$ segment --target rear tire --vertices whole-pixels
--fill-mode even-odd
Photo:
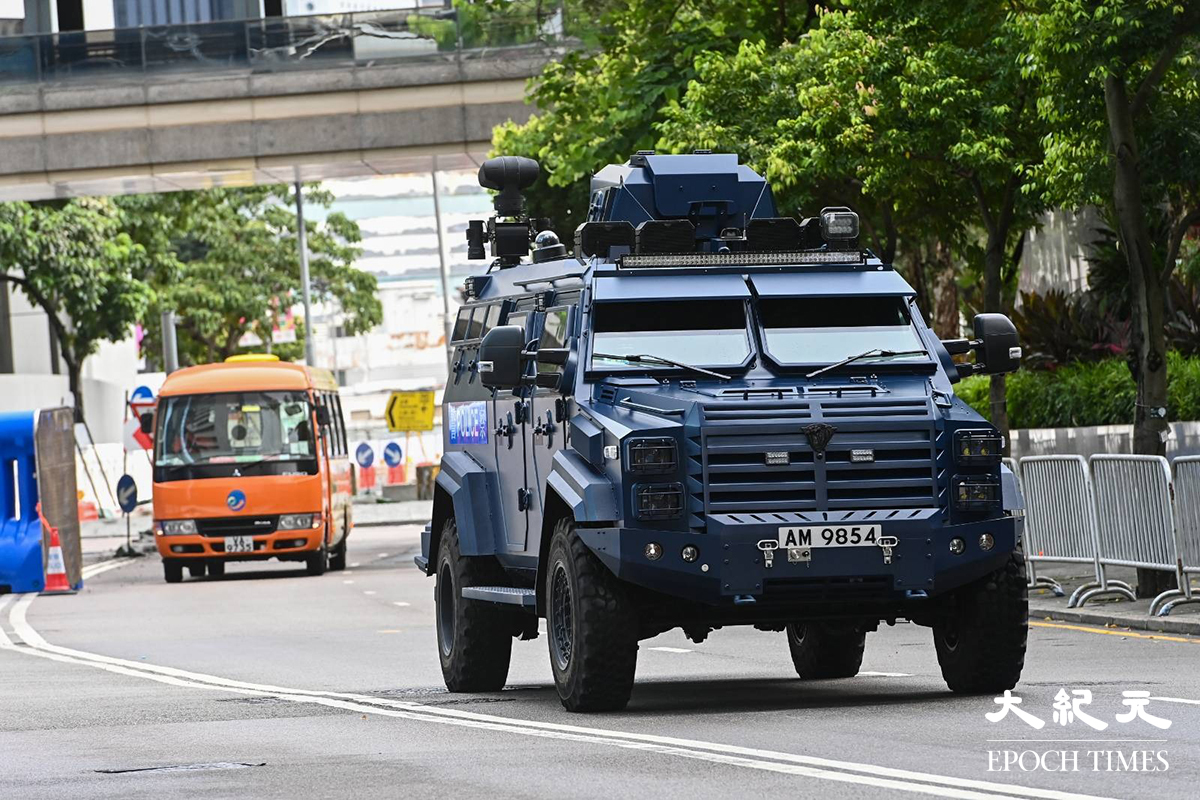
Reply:
[[[498,562],[489,557],[467,557],[460,554],[456,522],[452,517],[444,525],[439,542],[435,592],[435,624],[441,668],[447,689],[452,692],[489,692],[502,690],[507,680],[512,648],[513,611],[489,602],[462,598],[461,591],[463,586],[502,586],[507,580]]]
[[[635,678],[639,631],[636,611],[624,585],[609,571],[578,537],[574,520],[567,518],[556,523],[550,546],[544,585],[550,660],[557,690],[564,708],[571,712],[621,710],[628,704]]]
[[[183,581],[183,565],[176,559],[163,559],[164,578],[167,583],[178,583]]]
[[[988,576],[955,592],[948,600],[947,614],[933,626],[936,651],[943,676],[951,691],[964,694],[994,694],[1015,688],[1022,672],[1028,632],[1028,607],[1025,560],[1022,552],[1016,551],[1005,566]]]
[[[214,560],[208,563],[208,573],[211,578],[220,578],[224,576],[226,564],[221,560]]]
[[[318,576],[323,575],[327,570],[330,562],[328,546],[322,541],[320,548],[315,552],[306,557],[306,571],[309,576]]]
[[[194,564],[187,564],[187,570],[192,578],[200,578],[205,576],[206,572],[206,564],[202,562]]]
[[[865,647],[865,633],[852,628],[848,630],[835,628],[828,623],[790,623],[786,632],[792,660],[798,676],[802,679],[829,679],[848,678],[857,675],[860,669]]]

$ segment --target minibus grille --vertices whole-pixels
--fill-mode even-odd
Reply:
[[[218,537],[238,535],[260,535],[273,533],[277,530],[279,515],[269,516],[206,518],[196,519],[197,529],[201,535],[211,537]]]

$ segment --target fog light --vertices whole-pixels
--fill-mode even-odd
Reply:
[[[963,553],[965,549],[965,543],[963,539],[955,536],[949,543],[949,548],[952,554],[959,555]]]
[[[644,553],[647,558],[652,561],[660,559],[663,553],[661,545],[655,542],[651,542],[645,546]]]
[[[697,560],[698,556],[698,548],[692,545],[687,545],[682,550],[681,556],[685,562],[691,563]]]
[[[979,547],[985,551],[989,551],[994,547],[995,543],[994,537],[989,533],[984,533],[979,538]]]

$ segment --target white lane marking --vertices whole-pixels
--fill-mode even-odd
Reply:
[[[352,580],[345,580],[344,579],[343,584],[347,585],[351,585],[355,583],[355,581],[351,579]]]
[[[363,591],[364,595],[375,595],[377,592],[373,590],[367,590]]]
[[[400,601],[393,601],[393,605],[400,607],[410,607],[411,603]]]
[[[111,672],[154,680],[172,685],[265,696],[375,714],[533,736],[599,743],[789,774],[969,800],[1029,797],[1051,800],[1095,800],[1091,796],[1053,790],[1024,787],[842,761],[679,738],[506,718],[364,695],[285,688],[244,682],[73,650],[47,643],[28,623],[24,613],[36,595],[23,594],[8,615],[15,633],[34,650],[9,644],[4,649],[102,669]]]
[[[11,640],[9,639],[2,626],[0,626],[0,647],[12,646]],[[12,598],[12,595],[2,595],[0,598],[0,611],[5,607]]]
[[[859,677],[912,677],[912,674],[899,672],[871,671],[860,671],[858,674]]]
[[[1168,697],[1159,697],[1156,696],[1149,698],[1153,700],[1194,705],[1200,705],[1200,700]]]
[[[658,646],[656,647],[652,647],[646,648],[649,650],[670,653],[689,653],[694,651],[686,648],[681,648],[662,646]]]
[[[378,556],[379,559],[387,558],[390,555],[387,553],[379,553]]]
[[[356,568],[360,566],[360,562],[355,562],[348,565],[352,568]]]
[[[114,559],[90,565],[81,569],[81,577],[85,580],[108,571],[133,563],[137,559],[129,558],[123,559]]]

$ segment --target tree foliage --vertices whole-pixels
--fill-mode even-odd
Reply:
[[[13,284],[47,314],[68,373],[69,387],[73,394],[77,419],[83,420],[84,402],[80,377],[84,360],[96,352],[101,342],[127,339],[154,295],[148,284],[142,279],[150,262],[146,249],[128,234],[125,216],[117,205],[107,200],[86,198],[33,205],[21,202],[0,204],[0,261],[6,269],[3,279]]]
[[[173,309],[178,315],[180,360],[185,364],[221,360],[241,350],[239,342],[248,332],[269,343],[272,331],[301,299],[300,273],[294,194],[288,186],[278,185],[130,197],[118,200],[135,221],[131,231],[150,248],[164,248],[172,257],[157,259],[147,276],[156,289],[156,301],[146,321],[148,335],[143,343],[149,356],[156,356],[160,348],[160,311]],[[335,300],[347,335],[367,331],[383,319],[374,276],[354,268],[361,238],[358,225],[339,213],[331,213],[321,223],[305,218],[313,300]],[[334,197],[311,185],[305,189],[305,206],[329,207]]]

